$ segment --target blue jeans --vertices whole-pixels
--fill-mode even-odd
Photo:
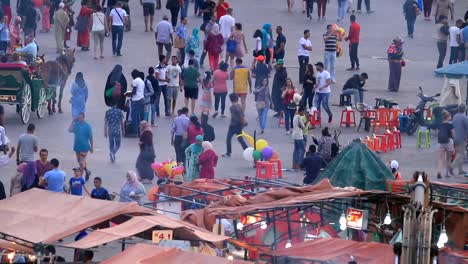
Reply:
[[[187,17],[188,9],[190,0],[184,0],[183,5],[180,11],[180,15],[181,19]]]
[[[110,134],[108,135],[109,139],[109,149],[110,153],[115,154],[116,154],[120,147],[121,141],[121,134]]]
[[[347,5],[347,0],[338,0],[338,19],[343,20],[346,13]]]
[[[295,114],[295,109],[290,109],[286,107],[285,107],[284,111],[285,117],[285,125],[286,131],[289,131],[293,126],[293,118]]]
[[[121,49],[123,40],[124,26],[114,26],[113,24],[112,29],[112,48],[113,54],[118,55],[116,54],[121,54]]]
[[[300,139],[302,140],[294,140],[293,160],[293,163],[301,164],[304,158],[305,149],[305,145],[304,140]]]
[[[406,19],[407,23],[407,28],[408,34],[409,36],[413,36],[414,32],[414,27],[416,19],[416,18],[412,19]]]
[[[139,123],[143,120],[144,114],[144,99],[142,99],[138,101],[132,101],[131,104],[131,108],[132,126],[132,130],[138,134],[139,134]]]
[[[264,107],[263,109],[257,109],[258,112],[259,124],[262,131],[265,129],[268,115],[268,107]]]
[[[323,107],[327,113],[330,118],[332,115],[332,113],[329,107],[329,101],[330,93],[319,93],[317,92],[315,96],[316,100],[316,106],[318,111],[322,110],[321,109],[322,104],[323,106]],[[322,114],[319,115],[321,115],[320,118],[322,118]]]
[[[151,124],[154,125],[156,115],[159,116],[160,114],[160,110],[159,106],[161,94],[162,92],[163,97],[165,110],[165,114],[168,114],[169,112],[169,103],[167,91],[167,85],[160,85],[159,87],[159,91],[156,92],[156,97],[154,102],[151,106]]]
[[[334,81],[335,79],[335,70],[336,56],[336,52],[326,51],[325,50],[324,59],[324,67],[330,74],[332,80]]]

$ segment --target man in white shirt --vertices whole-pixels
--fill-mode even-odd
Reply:
[[[139,123],[143,120],[144,116],[144,96],[145,82],[140,78],[141,74],[138,70],[134,69],[131,73],[133,79],[132,82],[132,91],[127,91],[127,96],[131,97],[131,108],[132,126],[132,130],[139,135]]]
[[[166,116],[170,116],[169,103],[167,88],[168,83],[169,79],[167,73],[167,63],[165,55],[160,55],[159,58],[159,64],[155,66],[155,76],[159,83],[159,91],[156,95],[156,99],[154,103],[154,108],[152,108],[152,113],[151,124],[154,124],[153,121],[155,114],[159,117],[161,113],[159,106],[161,92],[163,96],[165,112],[164,112]]]
[[[123,4],[120,0],[116,4],[115,8],[111,10],[109,15],[108,22],[111,26],[112,40],[112,48],[114,56],[122,56],[121,51],[122,44],[123,40],[124,27],[127,22],[128,24],[128,15],[125,10],[122,9]]]
[[[171,65],[166,66],[166,74],[169,80],[167,87],[167,95],[171,109],[171,115],[174,116],[175,109],[177,97],[178,97],[178,91],[179,89],[182,93],[182,89],[180,85],[180,76],[182,72],[181,68],[178,64],[178,61],[177,56],[173,56],[171,60]]]
[[[318,72],[316,77],[317,79],[317,83],[315,89],[317,100],[316,98],[317,109],[319,113],[322,105],[327,113],[329,118],[327,123],[332,123],[332,113],[329,107],[329,99],[331,91],[330,86],[332,82],[331,77],[329,72],[324,69],[324,65],[321,61],[315,64],[317,72]]]
[[[309,59],[310,51],[312,51],[312,44],[310,39],[310,30],[304,30],[304,35],[299,41],[298,55],[299,65],[299,81],[301,84],[304,82],[304,78],[307,64],[309,63]]]
[[[155,30],[155,37],[158,50],[158,56],[164,55],[163,52],[163,45],[166,50],[166,58],[170,58],[172,49],[173,39],[172,34],[174,31],[171,23],[168,22],[168,16],[164,14],[162,21],[161,21],[156,25]]]
[[[227,14],[220,17],[219,22],[220,27],[220,31],[223,36],[224,40],[224,42],[223,46],[225,46],[224,44],[226,43],[228,39],[231,35],[234,29],[235,21],[235,20],[232,15],[233,14],[233,10],[232,8],[228,8],[227,10]],[[226,56],[227,57],[227,53]],[[227,62],[227,58],[226,59]]]
[[[463,26],[463,22],[461,19],[457,20],[455,25],[450,27],[449,30],[449,37],[450,55],[449,64],[451,64],[459,62],[459,54],[461,41],[460,34],[460,30]]]

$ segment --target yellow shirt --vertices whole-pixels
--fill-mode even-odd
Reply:
[[[243,66],[239,67],[234,68],[234,93],[240,93],[240,94],[244,93],[244,94],[248,93],[248,83],[249,73],[249,69]]]

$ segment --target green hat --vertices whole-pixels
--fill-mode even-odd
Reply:
[[[202,135],[197,135],[195,139],[196,139],[196,141],[204,142],[202,141],[204,140]]]
[[[284,60],[282,59],[278,59],[276,62],[276,64],[284,64]]]

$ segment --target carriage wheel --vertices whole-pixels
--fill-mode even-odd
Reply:
[[[37,116],[41,119],[43,118],[45,114],[47,109],[46,90],[45,88],[41,88],[39,94],[38,107],[36,111]]]
[[[23,88],[21,101],[20,110],[21,120],[23,124],[27,124],[29,121],[31,113],[31,100],[32,102],[31,95],[31,90],[29,84],[26,83]]]

